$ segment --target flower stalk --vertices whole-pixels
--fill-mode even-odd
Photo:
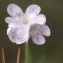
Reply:
[[[25,63],[29,63],[29,48],[28,43],[25,43]]]

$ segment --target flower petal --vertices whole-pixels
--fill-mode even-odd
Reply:
[[[17,21],[17,20],[11,17],[6,17],[5,20],[6,23],[16,23]]]
[[[23,39],[25,39],[26,43],[28,41],[29,37],[29,30],[26,26],[26,28],[24,27],[20,27],[19,29],[18,27],[17,34],[22,34],[23,34]],[[21,35],[21,36],[22,36],[22,35]]]
[[[33,42],[38,45],[41,45],[45,43],[45,39],[42,35],[38,35],[38,33],[36,36],[32,37]]]
[[[27,39],[27,36],[26,35],[28,35],[25,32],[23,28],[12,28],[8,34],[9,39],[14,43],[16,43],[16,44],[21,44],[24,43],[26,40]],[[19,29],[21,29],[19,30]],[[18,32],[19,31],[19,32]],[[26,36],[26,37],[25,37]]]
[[[40,6],[39,6],[35,4],[28,6],[28,8],[26,10],[25,14],[27,14],[29,18],[31,18],[35,16],[40,13],[41,9]]]
[[[7,36],[11,30],[11,28],[8,28],[7,31]]]
[[[14,44],[15,40],[16,34],[15,31],[17,30],[12,28],[9,32],[8,35],[9,38]],[[8,31],[7,30],[7,32],[8,32]]]
[[[39,24],[34,24],[34,25],[32,25],[34,27],[34,31],[33,28],[32,29],[33,31],[30,30],[30,33],[32,37],[32,35],[34,36],[34,34],[36,35],[36,34],[41,34],[46,36],[50,36],[51,33],[50,33],[50,28],[47,25],[39,25]],[[35,33],[37,33],[35,34]]]
[[[50,28],[46,25],[45,25],[41,26],[41,27],[43,31],[43,35],[48,36],[50,36],[51,32],[50,34]]]
[[[21,26],[17,23],[10,23],[8,26],[8,27],[12,28],[16,28]]]
[[[42,25],[46,23],[46,19],[45,15],[41,14],[39,14],[39,15],[34,18],[35,19],[30,20],[30,24],[32,25],[33,24],[38,24]]]
[[[22,39],[24,38],[20,35],[22,34],[18,34],[15,41],[16,44],[21,44],[25,42],[25,39]]]
[[[9,15],[13,17],[22,15],[23,13],[22,9],[18,6],[15,4],[9,4],[7,8],[7,11]]]

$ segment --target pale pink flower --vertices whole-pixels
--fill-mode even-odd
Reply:
[[[39,14],[41,10],[41,8],[38,5],[34,4],[27,7],[26,11],[25,11],[25,13],[23,13],[22,9],[18,6],[16,4],[10,4],[8,5],[7,10],[8,13],[11,17],[7,17],[5,18],[5,22],[8,23],[8,29],[7,29],[7,34],[10,40],[14,43],[16,43],[16,44],[21,44],[25,42],[28,42],[28,40],[29,38],[32,37],[32,39],[34,43],[38,44],[38,45],[43,44],[45,42],[43,38],[43,35],[47,35],[45,33],[48,33],[49,32],[50,33],[50,29],[49,28],[47,28],[47,26],[46,25],[44,25],[46,23],[46,18],[45,15],[42,14]],[[43,35],[40,35],[41,33],[39,34],[39,36],[34,34],[35,33],[35,30],[34,30],[35,28],[32,27],[37,26],[39,25],[39,27],[43,27],[44,28],[43,30],[44,30],[44,32],[42,32],[43,33]],[[36,39],[37,36],[38,36],[40,39],[43,39],[43,40],[39,40],[42,41],[42,43],[39,42],[38,43],[36,43],[38,41]],[[47,31],[44,30],[45,28],[48,29]],[[38,24],[38,25],[35,25],[35,24]],[[33,34],[35,35],[33,36]],[[33,38],[35,38],[34,40]],[[42,29],[42,28],[39,28]],[[44,27],[44,26],[46,26]],[[33,30],[33,31],[32,31]],[[49,30],[49,31],[48,30]],[[34,31],[34,32],[33,31]],[[35,36],[35,37],[34,37]],[[43,42],[44,41],[44,42]]]

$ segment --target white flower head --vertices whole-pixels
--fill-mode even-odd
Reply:
[[[46,37],[47,33],[49,32],[50,33],[50,29],[46,25],[44,25],[46,23],[46,18],[45,15],[42,14],[39,14],[41,10],[41,8],[38,5],[34,4],[27,7],[26,11],[25,11],[25,13],[23,13],[22,9],[18,6],[16,4],[9,4],[7,8],[7,11],[9,15],[12,17],[7,17],[5,18],[5,22],[8,23],[8,29],[7,29],[7,34],[10,40],[12,41],[13,43],[16,43],[16,44],[21,44],[28,41],[29,38],[32,37],[32,39],[34,43],[38,44],[38,45],[43,44],[45,42],[45,39],[43,39],[44,37],[41,35],[41,33],[37,35],[35,35],[35,32],[36,30],[34,30],[34,28],[32,27],[37,26],[37,25],[34,24],[38,24],[39,25],[39,27],[44,27],[45,26],[46,29],[49,29],[45,31],[44,29],[40,28],[40,29],[42,29],[43,35],[45,35]],[[41,39],[40,42],[39,42],[36,39],[37,36],[38,36],[39,39]],[[37,41],[38,43],[36,43]],[[44,30],[44,33],[43,30]],[[34,37],[33,34],[34,34]],[[42,43],[39,43],[42,42]],[[30,29],[30,28],[32,28]],[[48,31],[49,30],[49,31]],[[33,31],[34,31],[34,32]],[[45,34],[46,33],[46,34]],[[34,38],[34,39],[33,39]],[[43,40],[42,39],[43,39]]]

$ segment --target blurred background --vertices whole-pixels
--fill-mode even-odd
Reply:
[[[24,12],[28,6],[32,4],[36,4],[40,6],[42,10],[41,9],[41,13],[46,15],[47,19],[47,20],[46,24],[50,27],[51,31],[51,36],[49,37],[44,37],[46,38],[46,42],[45,44],[40,46],[33,43],[31,39],[29,41],[29,48],[31,52],[32,56],[31,54],[33,62],[34,63],[63,63],[63,0],[0,0],[0,63],[1,63],[1,48],[4,47],[5,53],[5,59],[6,63],[16,63],[17,55],[17,51],[19,47],[21,48],[20,63],[23,63],[24,59],[24,44],[18,45],[14,44],[9,40],[7,34],[6,36],[7,24],[5,22],[5,17],[9,16],[7,12],[7,7],[10,3],[14,3],[20,6],[23,10]]]

